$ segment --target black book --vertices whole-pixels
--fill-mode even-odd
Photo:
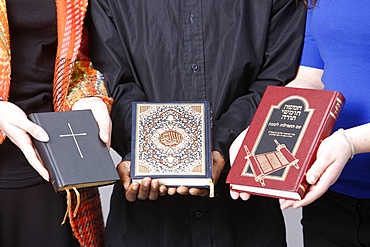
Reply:
[[[33,113],[29,115],[29,119],[43,128],[49,134],[49,142],[43,142],[33,139],[33,141],[41,159],[50,173],[50,180],[55,191],[58,192],[75,188],[83,188],[100,186],[112,184],[119,179],[116,169],[107,147],[99,138],[99,129],[91,110],[80,110],[78,111],[52,112],[40,113]]]

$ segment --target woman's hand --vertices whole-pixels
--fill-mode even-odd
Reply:
[[[0,101],[0,128],[3,132],[23,153],[29,163],[45,180],[49,181],[49,174],[42,162],[39,156],[37,151],[34,146],[32,141],[30,135],[36,139],[40,141],[47,142],[49,139],[48,135],[45,130],[28,119],[25,113],[19,107],[14,104],[10,102]]]
[[[72,110],[79,110],[90,109],[92,112],[97,123],[99,127],[99,135],[101,140],[105,143],[109,150],[111,142],[111,140],[112,123],[111,120],[107,107],[103,100],[97,97],[87,97],[89,98],[84,98],[79,100],[73,105]]]
[[[299,201],[284,200],[280,200],[281,207],[283,210],[292,206],[296,208],[308,205],[323,195],[328,189],[339,177],[345,165],[352,154],[350,145],[342,134],[336,132],[322,141],[317,152],[317,158],[311,167],[307,172],[306,179],[310,185],[303,199]]]

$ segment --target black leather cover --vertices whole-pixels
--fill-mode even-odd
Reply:
[[[49,136],[49,142],[43,142],[33,139],[35,145],[43,162],[50,173],[50,180],[56,192],[64,191],[66,189],[71,189],[72,187],[81,188],[106,185],[114,183],[119,178],[112,159],[106,145],[100,140],[98,126],[90,110],[80,110],[78,111],[52,112],[42,113],[33,113],[29,115],[30,120],[44,128]]]

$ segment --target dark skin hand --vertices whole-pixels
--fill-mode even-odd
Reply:
[[[182,195],[205,196],[209,195],[209,189],[199,188],[189,188],[185,186],[180,186],[176,188],[168,188],[165,186],[160,184],[158,180],[147,177],[143,179],[141,184],[137,183],[138,182],[131,183],[130,174],[130,161],[124,161],[117,165],[117,170],[120,177],[122,183],[126,192],[126,199],[131,202],[135,201],[136,199],[143,200],[149,199],[150,200],[156,200],[159,196],[163,196],[167,194],[172,195],[178,193]],[[225,165],[225,161],[222,155],[217,151],[213,151],[212,154],[213,167],[212,174],[212,178],[215,184],[216,184]]]

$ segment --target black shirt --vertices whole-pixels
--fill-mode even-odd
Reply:
[[[206,100],[212,103],[214,122],[214,149],[221,151],[227,159],[230,144],[240,132],[248,126],[266,85],[281,85],[294,78],[301,48],[304,18],[304,9],[296,11],[296,5],[287,1],[201,1],[197,0],[177,1],[100,1],[94,2],[93,14],[98,30],[90,32],[93,50],[92,54],[95,66],[105,73],[110,94],[116,99],[112,113],[114,124],[112,145],[123,157],[129,152],[131,125],[131,101],[136,100],[165,101],[179,101]],[[92,36],[97,33],[102,36],[98,39]],[[105,42],[104,47],[96,42]]]
[[[54,67],[57,44],[57,34],[55,0],[49,0],[35,1],[31,0],[6,0],[10,34],[11,56],[11,81],[9,101],[17,105],[27,114],[32,112],[53,111],[52,98]],[[5,141],[0,147],[0,188],[6,188],[23,187],[44,181],[27,161],[20,149],[13,144],[7,137]]]
[[[208,100],[213,107],[213,147],[222,153],[227,161],[229,146],[239,133],[248,126],[264,91],[267,85],[283,85],[294,78],[299,61],[304,31],[305,13],[304,8],[298,8],[295,1],[285,0],[97,0],[91,2],[90,7],[93,23],[90,33],[91,53],[94,64],[105,76],[110,94],[115,100],[111,114],[113,122],[112,146],[122,157],[130,152],[131,118],[131,102],[143,100],[154,101],[179,101]],[[111,246],[224,246],[284,246],[285,240],[283,220],[277,200],[267,198],[256,198],[246,202],[231,200],[224,173],[215,188],[215,199],[176,195],[160,197],[157,201],[140,200],[130,203],[125,200],[122,185],[118,183],[113,193],[110,215],[107,225],[107,243]]]

